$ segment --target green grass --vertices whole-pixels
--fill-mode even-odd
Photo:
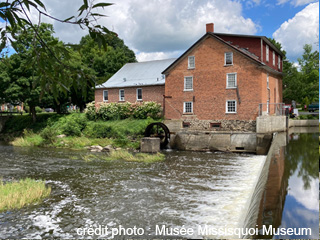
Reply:
[[[319,116],[317,115],[313,115],[310,114],[306,115],[299,115],[298,120],[314,120],[319,119]]]
[[[103,159],[108,160],[120,160],[136,162],[140,162],[151,163],[165,160],[165,155],[160,153],[153,154],[149,154],[141,153],[133,154],[125,150],[120,150],[118,151],[111,151],[108,156]]]
[[[165,159],[165,155],[161,153],[152,154],[140,153],[133,154],[126,150],[120,149],[122,150],[114,150],[107,154],[108,155],[94,154],[86,154],[82,156],[82,159],[87,162],[89,162],[97,160],[103,160],[108,161],[121,160],[131,162],[138,162],[151,163],[155,162],[164,161]]]
[[[148,124],[156,121],[152,119],[131,119],[107,121],[90,121],[87,119],[85,114],[77,113],[65,115],[60,115],[53,113],[44,113],[38,115],[37,122],[32,124],[31,116],[26,115],[18,116],[14,116],[5,124],[4,135],[8,134],[14,136],[12,139],[3,137],[4,139],[9,140],[14,146],[35,147],[33,146],[46,147],[56,147],[63,148],[82,149],[88,146],[97,145],[103,146],[111,145],[115,147],[119,147],[135,149],[139,148],[140,141]],[[67,137],[61,138],[57,138],[57,136],[62,134],[66,135]]]
[[[30,204],[36,204],[41,202],[45,197],[49,196],[51,192],[51,188],[45,186],[45,181],[38,181],[31,179],[27,178],[16,182],[3,183],[0,179],[0,212],[1,212],[13,209],[18,209]]]

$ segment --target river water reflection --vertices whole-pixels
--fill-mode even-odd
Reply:
[[[86,152],[57,149],[21,148],[0,144],[1,159],[0,166],[0,176],[4,181],[29,177],[36,179],[45,179],[52,188],[52,194],[42,204],[0,214],[0,238],[85,238],[89,236],[79,236],[76,232],[76,228],[105,226],[114,227],[121,225],[125,227],[144,227],[146,234],[154,235],[156,225],[164,224],[168,227],[188,227],[196,229],[200,225],[206,224],[216,227],[239,227],[243,218],[243,209],[247,202],[257,174],[264,164],[265,156],[243,154],[181,152],[166,152],[166,161],[152,164],[117,161],[108,162],[101,160],[87,162],[82,159]],[[318,173],[317,134],[293,134],[288,145],[279,151],[270,165],[269,181],[261,203],[258,224],[271,224],[276,227],[313,227],[313,235],[317,237],[317,227],[319,222],[318,199]],[[198,238],[203,236],[195,234],[189,237]]]
[[[319,239],[319,177],[318,166],[319,168],[318,139],[319,133],[298,133],[292,132],[282,138],[287,142],[286,146],[282,146],[276,150],[270,164],[268,180],[262,201],[261,200],[258,224],[260,229],[264,225],[268,227],[271,225],[275,228],[311,228],[312,234],[304,234],[300,236],[280,236],[276,235],[262,236],[258,236],[261,238],[291,239],[295,238],[314,239]]]

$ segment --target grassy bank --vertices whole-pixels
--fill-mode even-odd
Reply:
[[[77,113],[66,115],[60,115],[53,113],[38,114],[37,123],[32,123],[31,116],[26,115],[18,116],[14,116],[6,124],[3,133],[1,134],[3,140],[10,140],[14,146],[30,146],[53,147],[80,149],[94,145],[99,145],[103,147],[109,145],[116,147],[129,148],[135,149],[139,147],[140,140],[143,135],[147,125],[155,121],[151,118],[145,119],[132,119],[100,121],[92,121],[88,120],[85,114]]]
[[[117,151],[112,151],[104,156],[92,154],[88,154],[83,156],[83,160],[90,162],[90,161],[97,160],[104,160],[109,161],[118,160],[122,160],[130,162],[140,162],[151,163],[155,162],[164,161],[165,159],[165,155],[160,153],[153,154],[137,153],[134,154],[122,149]]]
[[[0,179],[0,212],[13,209],[18,209],[30,204],[34,204],[39,203],[46,197],[50,195],[51,189],[46,187],[44,181],[38,181],[27,178],[16,182],[12,182],[4,184]]]

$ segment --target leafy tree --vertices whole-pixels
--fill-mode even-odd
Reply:
[[[119,70],[123,65],[129,62],[136,62],[135,53],[127,47],[122,40],[112,33],[108,33],[103,36],[107,45],[107,49],[100,48],[96,42],[88,35],[82,38],[79,45],[73,45],[71,49],[70,48],[71,56],[70,63],[73,68],[79,69],[87,74],[83,80],[77,79],[82,76],[74,76],[73,84],[70,89],[71,98],[71,102],[79,107],[81,112],[84,110],[86,102],[87,103],[94,100],[94,89],[95,85],[103,83]],[[86,89],[79,85],[86,81]]]
[[[301,100],[306,97],[307,97],[312,101],[318,101],[319,99],[319,52],[317,51],[312,52],[312,45],[306,44],[304,47],[304,53],[301,58],[297,58],[301,69],[300,70],[300,79],[302,91],[301,95],[299,100]]]
[[[97,84],[103,83],[119,70],[124,64],[131,62],[136,62],[136,58],[134,52],[125,45],[123,41],[115,35],[111,33],[108,33],[103,36],[107,45],[107,49],[101,49],[95,41],[87,35],[82,38],[78,47],[84,63],[89,67],[93,69],[96,73],[97,79]]]
[[[5,27],[0,28],[0,52],[5,55],[4,51],[9,41],[17,53],[21,53],[28,50],[28,58],[32,71],[33,79],[35,81],[32,85],[40,86],[40,98],[49,90],[58,103],[62,91],[65,95],[70,88],[75,85],[74,80],[76,76],[78,81],[86,79],[83,83],[78,83],[78,86],[82,87],[84,93],[87,88],[86,72],[83,72],[81,68],[72,68],[72,64],[67,63],[70,58],[70,48],[56,39],[53,39],[48,42],[41,31],[41,24],[37,25],[33,24],[29,17],[30,11],[35,10],[39,15],[39,24],[41,21],[41,16],[46,16],[54,20],[59,22],[78,25],[80,28],[88,30],[89,34],[97,43],[100,46],[106,47],[106,43],[103,35],[111,32],[106,28],[95,23],[98,17],[105,17],[95,10],[112,5],[109,3],[97,3],[93,0],[83,0],[83,3],[78,10],[78,15],[70,17],[66,19],[59,19],[48,14],[44,5],[41,0],[13,0],[11,1],[4,1],[0,2],[0,18],[5,21]],[[29,35],[22,39],[21,36],[26,32],[33,32],[33,35]],[[0,96],[3,100],[5,96]],[[31,53],[28,49],[32,49]]]
[[[16,31],[16,35],[17,41],[12,43],[17,52],[9,57],[2,59],[1,68],[3,71],[0,77],[1,86],[5,84],[2,94],[3,101],[14,103],[22,102],[29,106],[34,122],[36,119],[36,112],[35,107],[40,105],[41,101],[50,89],[49,85],[41,86],[42,82],[40,80],[46,75],[43,71],[41,77],[39,74],[39,65],[35,64],[39,56],[36,55],[37,50],[43,46],[37,42],[33,42],[32,39],[34,32],[31,27],[23,29],[21,28]],[[53,29],[52,25],[43,23],[39,26],[37,26],[38,32],[44,42],[49,45],[53,43],[57,46],[61,45],[56,38],[52,37]],[[41,90],[43,89],[49,90],[47,92]],[[40,63],[44,65],[48,63]]]
[[[318,92],[319,84],[319,52],[317,51],[312,52],[312,46],[307,44],[303,47],[304,53],[301,58],[298,59],[299,67],[301,69],[298,69],[297,65],[287,60],[286,56],[284,56],[283,61],[283,71],[284,75],[283,80],[283,97],[285,102],[291,103],[292,100],[295,100],[305,104],[306,105],[313,101],[317,101],[319,97],[319,90]],[[269,39],[279,50],[286,54],[282,47],[280,43],[273,39]]]

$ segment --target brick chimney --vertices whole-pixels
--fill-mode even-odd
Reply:
[[[214,24],[213,23],[210,23],[206,24],[206,30],[207,34],[208,32],[212,32],[213,34],[214,30]]]

